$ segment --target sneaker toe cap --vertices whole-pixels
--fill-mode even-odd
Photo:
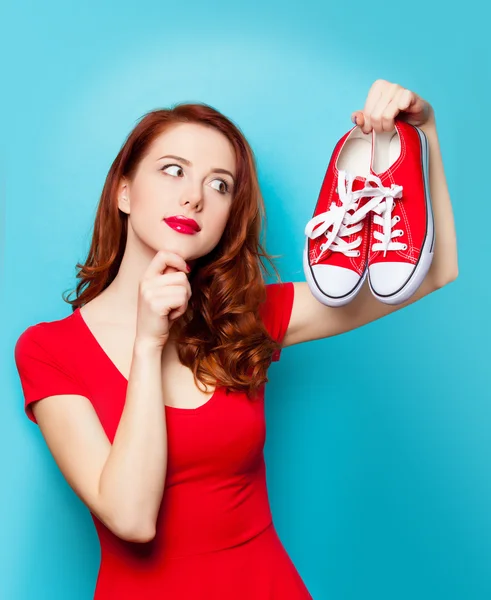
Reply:
[[[359,283],[361,278],[359,274],[349,269],[332,265],[312,265],[312,271],[318,285],[324,293],[333,298],[341,298],[352,292]]]
[[[378,294],[382,296],[387,296],[396,293],[404,287],[414,271],[415,265],[407,263],[397,262],[391,262],[387,263],[375,263],[369,267],[369,278],[372,289]]]

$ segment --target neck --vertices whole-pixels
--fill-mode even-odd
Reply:
[[[124,322],[136,322],[138,302],[138,296],[139,284],[149,264],[154,257],[156,252],[136,239],[129,226],[127,241],[125,251],[117,275],[107,288],[101,294],[104,298],[104,302],[111,311],[112,319]]]

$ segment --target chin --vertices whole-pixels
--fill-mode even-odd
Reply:
[[[184,259],[189,265],[192,268],[195,263],[200,257],[196,255],[197,254],[185,249],[181,246],[174,246],[170,244],[166,244],[156,248],[155,253],[161,250],[171,252],[176,254]]]
[[[158,245],[152,244],[151,248],[155,248],[155,253],[161,250],[172,252],[180,256],[189,263],[191,263],[191,266],[199,259],[205,256],[213,250],[218,242],[210,247],[209,249],[204,249],[200,247],[196,253],[196,245],[192,243],[192,239],[195,236],[187,236],[179,234],[178,235],[183,238],[189,238],[189,241],[184,239],[184,243],[179,243],[181,240],[166,240]]]

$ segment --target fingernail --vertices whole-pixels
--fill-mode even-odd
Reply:
[[[357,122],[357,118],[356,115],[354,116],[353,116],[351,120],[352,120],[352,121],[356,126]]]

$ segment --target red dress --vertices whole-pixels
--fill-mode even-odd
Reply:
[[[264,385],[259,399],[250,401],[243,393],[227,393],[220,386],[205,404],[195,409],[188,409],[165,406],[168,441],[168,462],[165,488],[157,522],[157,536],[148,543],[127,542],[117,537],[91,512],[101,545],[101,561],[94,595],[95,600],[132,599],[139,600],[306,600],[312,598],[281,542],[274,527],[268,498],[263,450],[265,440]],[[98,343],[78,309],[67,317],[56,321],[39,323],[26,329],[16,343],[15,356],[24,394],[26,415],[36,423],[30,404],[34,401],[55,394],[79,394],[90,398],[109,440],[113,441],[125,402],[127,381]],[[271,336],[281,342],[287,330],[293,303],[294,285],[288,282],[267,285],[267,301],[261,306],[261,315]],[[272,359],[279,360],[279,351]]]

